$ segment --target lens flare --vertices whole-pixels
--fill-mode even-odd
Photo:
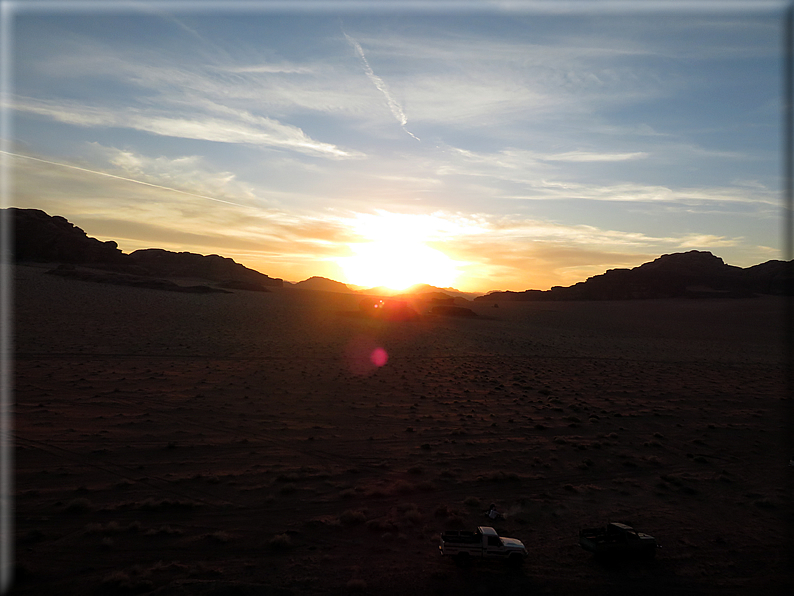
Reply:
[[[387,363],[388,359],[388,355],[386,351],[382,348],[378,347],[371,353],[370,357],[370,361],[377,367],[382,367]]]

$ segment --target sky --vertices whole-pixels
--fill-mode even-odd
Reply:
[[[782,4],[670,3],[575,3],[550,11],[548,3],[469,3],[359,4],[177,3],[91,4],[23,2],[6,6],[6,25],[3,160],[12,177],[3,205],[37,209],[65,217],[95,238],[116,241],[123,252],[152,247],[224,256],[271,276],[295,282],[318,275],[358,286],[428,284],[473,292],[537,289],[571,285],[609,269],[638,266],[667,253],[708,250],[742,268],[782,257]]]

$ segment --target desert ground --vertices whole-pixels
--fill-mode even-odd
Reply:
[[[16,594],[442,595],[495,594],[790,594],[789,546],[792,474],[784,439],[785,383],[781,299],[707,300],[469,304],[480,316],[472,319],[424,315],[417,321],[380,321],[357,316],[360,297],[292,289],[201,295],[114,286],[46,275],[47,266],[17,266],[14,271],[14,466]],[[474,527],[493,524],[501,534],[523,540],[530,555],[520,570],[492,561],[462,567],[438,554],[439,534],[446,529]],[[662,546],[655,560],[600,563],[578,545],[579,528],[623,520],[656,537]],[[493,501],[507,517],[492,524],[483,513]],[[379,367],[369,358],[377,347],[388,356]]]

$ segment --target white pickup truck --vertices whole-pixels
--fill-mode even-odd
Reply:
[[[522,563],[528,554],[524,544],[519,540],[511,538],[502,537],[491,527],[479,526],[476,531],[448,531],[441,534],[441,540],[439,550],[442,555],[454,557],[458,562],[466,562],[473,558],[482,558],[499,559],[518,564]]]

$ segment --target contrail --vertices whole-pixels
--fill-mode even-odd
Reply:
[[[368,77],[379,91],[385,96],[391,112],[400,124],[402,129],[408,134],[418,141],[421,140],[406,129],[407,119],[399,103],[391,96],[385,83],[380,77],[375,74],[366,58],[362,48],[358,42],[343,31],[344,36],[350,44],[356,51],[362,60],[364,65],[365,71]]]
[[[190,196],[245,208],[245,205],[193,193],[142,181],[88,169],[76,166],[42,159],[26,155],[0,150],[0,153],[44,163],[94,174],[124,181],[127,181],[151,187],[165,190]]]

